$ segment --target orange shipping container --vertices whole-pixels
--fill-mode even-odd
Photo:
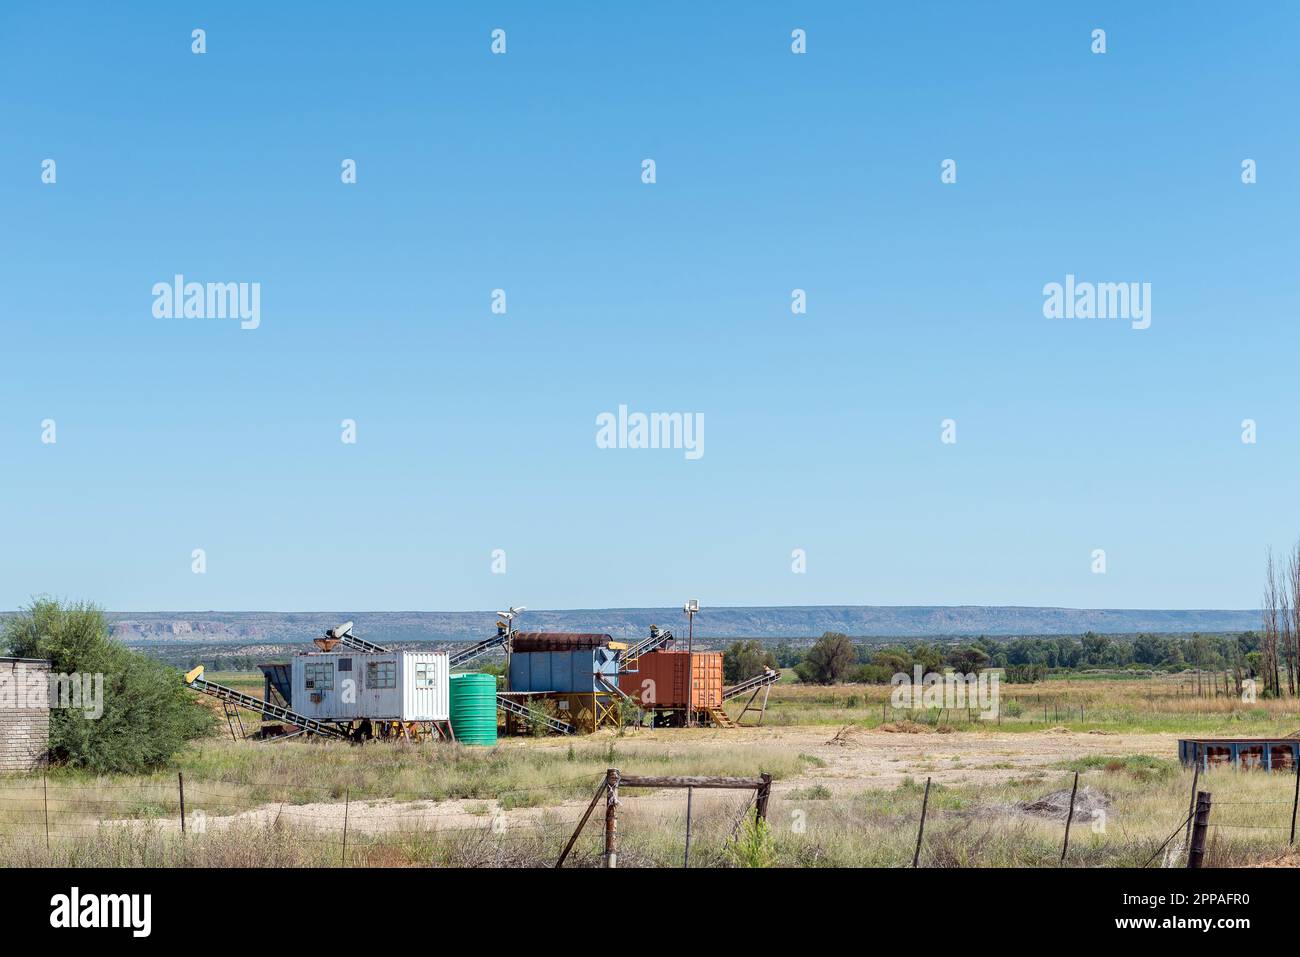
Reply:
[[[689,653],[685,651],[659,650],[642,655],[637,662],[637,672],[624,674],[619,677],[620,689],[647,708],[687,708],[688,667],[693,676],[691,691],[691,706],[698,711],[722,707],[723,675],[722,653],[718,652]]]

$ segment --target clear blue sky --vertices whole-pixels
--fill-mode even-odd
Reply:
[[[111,609],[445,609],[703,604],[1033,604],[1099,607],[1253,607],[1259,600],[1265,546],[1287,547],[1300,530],[1295,504],[1300,471],[1297,60],[1300,6],[1264,4],[750,4],[729,14],[692,5],[316,4],[307,12],[263,4],[7,4],[0,8],[0,343],[0,609],[42,593],[93,600]],[[179,272],[191,280],[261,282],[261,327],[153,318],[151,286]],[[1065,277],[1152,283],[1153,326],[1042,317],[1042,286]],[[596,448],[595,416],[618,408],[704,413],[706,454]],[[491,289],[507,290],[508,315],[490,314]],[[957,419],[958,444],[940,444],[940,421]],[[808,315],[790,314],[793,288],[807,289]],[[340,183],[342,159],[358,161],[358,184]],[[1242,159],[1258,161],[1258,184],[1241,184]],[[807,30],[808,54],[790,53],[793,28]],[[1258,444],[1239,441],[1245,417],[1258,420]],[[193,28],[207,29],[207,54],[190,53]],[[507,30],[507,55],[488,50],[495,27]],[[1107,575],[1091,574],[1092,549],[1106,549]],[[958,161],[958,183],[939,183],[945,158]],[[342,419],[357,420],[357,444],[340,442]],[[1089,52],[1095,27],[1107,30],[1107,54]],[[57,160],[57,184],[40,183],[43,159]],[[192,549],[207,550],[207,574],[191,573]],[[807,574],[791,573],[792,549],[807,551]],[[44,418],[57,421],[57,444],[41,444]],[[657,161],[657,184],[640,182],[645,157]],[[495,548],[507,551],[507,574],[490,572]]]

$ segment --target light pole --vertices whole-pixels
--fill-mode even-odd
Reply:
[[[699,599],[690,599],[683,605],[683,610],[688,616],[688,651],[687,668],[688,672],[687,681],[687,726],[691,728],[694,724],[695,673],[693,655],[693,618],[699,611]]]
[[[526,610],[526,606],[509,606],[507,611],[497,613],[499,618],[504,621],[505,631],[504,651],[505,655],[505,690],[510,690],[509,676],[510,672],[510,663],[513,646],[513,638],[514,632],[513,619]],[[502,625],[502,621],[498,621],[498,625]]]

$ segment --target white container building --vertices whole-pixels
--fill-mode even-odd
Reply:
[[[363,719],[409,721],[449,721],[449,666],[447,653],[403,651],[372,653],[345,650],[326,653],[308,653],[296,655],[291,659],[292,709],[305,716],[323,721],[347,721]]]

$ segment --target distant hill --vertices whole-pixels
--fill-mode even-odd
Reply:
[[[991,606],[789,606],[704,608],[695,620],[695,634],[703,638],[814,638],[829,630],[864,637],[925,637],[1049,635],[1078,634],[1089,630],[1111,634],[1145,632],[1172,633],[1244,631],[1259,628],[1259,610],[1150,610]],[[470,641],[493,633],[495,612],[178,612],[110,613],[116,635],[124,641],[279,643],[308,641],[342,620],[354,620],[356,633],[377,642]],[[527,610],[518,622],[522,630],[597,631],[624,638],[644,635],[652,622],[683,636],[687,625],[680,608]]]

